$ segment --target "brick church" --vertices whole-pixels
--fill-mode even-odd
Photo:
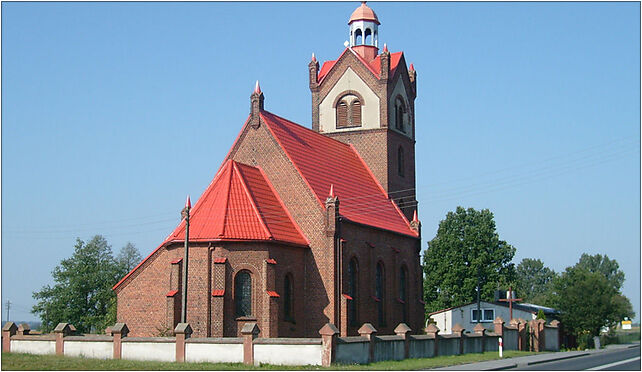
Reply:
[[[328,322],[335,324],[342,335],[356,335],[361,324],[369,322],[382,334],[390,334],[401,321],[418,333],[423,328],[422,273],[420,262],[420,224],[417,218],[415,188],[415,119],[416,75],[412,63],[408,68],[403,52],[390,53],[385,44],[380,52],[378,28],[380,22],[372,9],[363,2],[349,18],[349,42],[337,59],[319,64],[314,55],[308,65],[312,107],[311,129],[288,120],[264,109],[264,95],[257,83],[250,97],[250,114],[214,178],[190,212],[186,319],[193,329],[195,337],[237,337],[245,322],[256,322],[261,331],[260,337],[318,337],[318,331]],[[184,221],[146,258],[114,287],[118,299],[117,320],[127,324],[133,336],[155,336],[172,329],[180,322],[185,226]]]

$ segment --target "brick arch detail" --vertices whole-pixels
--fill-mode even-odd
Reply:
[[[342,98],[347,95],[352,95],[356,96],[359,100],[362,106],[365,105],[365,101],[362,95],[358,92],[354,90],[345,90],[337,95],[337,96],[333,101],[332,107],[336,108],[337,105]]]

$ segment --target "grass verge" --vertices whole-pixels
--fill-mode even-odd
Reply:
[[[184,363],[120,360],[108,360],[48,355],[38,355],[15,353],[2,353],[2,370],[414,370],[455,365],[499,359],[497,352],[487,352],[485,353],[469,354],[449,356],[442,356],[433,358],[411,359],[399,361],[386,361],[360,365],[350,365],[338,364],[328,368],[316,366],[279,366],[271,365],[247,366],[241,363]],[[505,351],[503,357],[508,358],[534,354],[533,352]]]

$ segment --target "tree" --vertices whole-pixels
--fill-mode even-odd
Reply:
[[[550,293],[553,278],[556,276],[555,272],[549,268],[544,266],[543,262],[538,259],[525,258],[516,266],[516,283],[515,288],[517,296],[523,298],[525,302],[540,304],[546,303],[546,298]]]
[[[136,247],[129,241],[120,251],[116,259],[117,262],[121,265],[124,272],[127,273],[131,271],[134,267],[140,263],[142,259],[140,253]]]
[[[59,322],[67,322],[73,324],[79,332],[88,332],[93,328],[101,330],[115,322],[115,295],[111,288],[123,274],[121,266],[117,264],[113,257],[111,248],[102,236],[96,235],[87,244],[78,238],[71,257],[61,261],[59,265],[53,270],[52,275],[55,282],[53,286],[46,285],[39,291],[33,293],[33,297],[37,300],[37,304],[33,306],[32,312],[39,315],[42,321],[42,328],[44,332],[50,332]]]
[[[515,268],[511,262],[516,249],[498,238],[492,212],[487,209],[479,211],[471,208],[467,209],[458,206],[455,212],[449,212],[444,220],[440,222],[437,234],[429,243],[423,259],[424,281],[424,299],[426,303],[426,310],[432,311],[464,304],[476,300],[478,280],[481,284],[481,299],[489,301],[494,300],[494,291],[498,285],[504,285],[514,280]]]
[[[619,269],[619,265],[616,260],[610,260],[607,255],[602,256],[601,254],[591,255],[584,253],[581,256],[579,261],[576,266],[587,270],[590,272],[603,274],[610,283],[612,287],[619,291],[623,284],[626,275]]]
[[[619,292],[619,287],[623,281],[620,277],[617,262],[601,255],[591,256],[584,254],[580,260],[575,266],[566,268],[565,272],[553,280],[553,289],[550,299],[550,304],[560,311],[560,318],[566,329],[577,336],[584,335],[597,336],[601,328],[607,326],[611,327],[628,315],[631,319],[634,315],[630,301]]]

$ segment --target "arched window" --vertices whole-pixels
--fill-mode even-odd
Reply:
[[[372,33],[370,29],[366,29],[364,37],[364,44],[367,45],[372,45]]]
[[[399,96],[398,95],[395,101],[395,125],[396,129],[401,130],[399,131],[405,132],[404,119],[404,115],[406,111],[405,105],[403,99]]]
[[[247,317],[252,315],[252,285],[251,276],[248,271],[241,271],[236,275],[235,280],[235,292],[236,314],[237,317]]]
[[[361,109],[362,103],[357,96],[351,94],[347,94],[338,101],[336,107],[336,127],[339,128],[352,127],[361,126]]]
[[[285,277],[284,282],[284,289],[283,293],[284,293],[283,299],[284,309],[284,319],[287,321],[294,321],[293,302],[292,292],[293,292],[292,286],[293,284],[292,276],[289,272]]]
[[[405,266],[402,266],[400,271],[399,286],[399,298],[402,303],[402,316],[403,322],[407,322],[407,308],[408,304],[407,293],[407,270]]]
[[[355,45],[361,45],[362,43],[362,33],[361,29],[357,29],[355,32]]]
[[[377,265],[376,271],[375,295],[378,300],[377,304],[378,322],[379,326],[385,325],[384,306],[385,293],[384,292],[384,269],[383,265],[380,261]]]
[[[402,177],[404,177],[405,171],[404,173],[405,166],[404,155],[404,151],[402,146],[399,146],[398,151],[398,175]]]
[[[352,258],[349,264],[348,269],[348,295],[353,299],[348,301],[348,324],[352,326],[358,326],[357,311],[358,289],[358,264],[356,258]]]

